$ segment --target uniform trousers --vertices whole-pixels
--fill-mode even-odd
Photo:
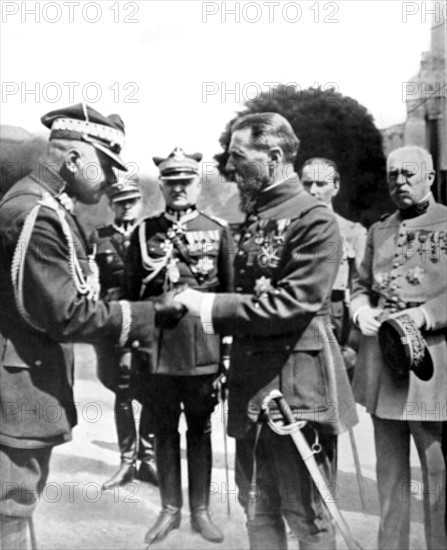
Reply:
[[[27,547],[27,540],[28,524],[45,486],[49,472],[49,464],[52,446],[34,449],[12,447],[0,445],[0,549],[5,550],[22,550]]]
[[[0,470],[1,474],[0,493],[0,515],[26,517],[31,516],[36,506],[48,478],[50,457],[53,447],[35,448],[18,448],[0,445]]]
[[[287,548],[287,540],[284,519],[300,542],[300,549],[319,548],[329,550],[335,547],[335,534],[329,512],[323,502],[291,437],[274,433],[268,426],[263,425],[256,448],[256,493],[252,495],[248,492],[252,486],[252,477],[254,465],[253,454],[255,439],[254,430],[249,437],[236,439],[236,482],[239,493],[239,500],[247,515],[247,527],[251,550],[282,550]],[[329,484],[329,489],[334,489],[332,493],[336,500],[337,440],[336,436],[323,436],[319,434],[322,451],[314,456]],[[315,441],[315,432],[307,425],[302,431],[310,445]],[[254,515],[250,517],[249,509],[254,503]]]
[[[119,448],[122,463],[133,464],[138,460],[142,462],[152,462],[154,458],[153,428],[151,416],[147,407],[143,406],[141,412],[139,426],[136,427],[132,402],[134,398],[141,403],[142,399],[139,390],[139,375],[119,367],[120,357],[117,352],[111,354],[110,349],[100,345],[96,346],[98,378],[107,388],[115,393],[115,404],[114,408]]]
[[[185,413],[187,426],[188,492],[191,512],[208,507],[212,464],[211,431],[211,415],[217,402],[217,393],[213,386],[217,374],[190,376],[183,376],[150,374],[144,377],[145,382],[143,386],[154,427],[157,469],[162,506],[181,508],[183,504],[180,461],[180,440],[178,427],[181,411]]]
[[[374,431],[377,460],[376,467],[381,515],[378,544],[378,549],[400,550],[409,548],[410,528],[410,505],[412,497],[416,494],[423,500],[426,546],[428,550],[445,550],[447,546],[445,523],[445,500],[446,468],[442,450],[442,437],[443,423],[434,421],[410,421],[382,419],[373,415]],[[415,442],[421,464],[423,485],[411,481],[410,462],[410,439],[411,435]]]

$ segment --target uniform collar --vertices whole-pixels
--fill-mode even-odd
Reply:
[[[136,225],[135,221],[131,223],[126,223],[125,227],[124,224],[120,224],[112,223],[112,226],[116,231],[125,236],[127,236],[132,232]]]
[[[259,213],[276,206],[280,204],[303,191],[303,187],[297,174],[295,172],[291,177],[286,179],[281,182],[271,185],[263,189],[259,194],[256,205],[256,213]]]
[[[173,223],[173,224],[182,225],[196,218],[199,214],[199,213],[195,206],[182,210],[174,210],[167,207],[164,213],[164,217],[169,221]]]
[[[65,191],[67,184],[63,178],[53,169],[38,162],[38,167],[29,175],[34,181],[46,189],[69,213],[73,214],[74,210],[74,201]]]
[[[418,203],[406,209],[400,209],[399,212],[401,219],[409,219],[417,217],[425,213],[432,204],[435,203],[434,198],[431,192],[426,196]]]

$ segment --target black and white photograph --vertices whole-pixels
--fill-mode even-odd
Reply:
[[[1,0],[0,52],[0,550],[447,550],[446,468],[447,464],[447,0],[363,0],[235,1],[161,0]]]

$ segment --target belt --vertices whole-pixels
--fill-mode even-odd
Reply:
[[[383,309],[397,311],[402,311],[411,308],[418,307],[424,304],[424,302],[416,301],[408,301],[400,300],[396,297],[395,299],[389,299],[382,297],[379,300],[379,307]]]
[[[346,294],[345,290],[341,290],[338,289],[334,290],[333,290],[331,294],[331,302],[344,301]]]

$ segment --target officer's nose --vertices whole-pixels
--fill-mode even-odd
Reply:
[[[316,195],[317,187],[316,183],[314,182],[310,185],[309,189],[309,193],[314,196]]]
[[[112,168],[110,168],[107,175],[107,180],[109,185],[111,185],[117,182],[118,180],[116,173],[116,171]]]
[[[396,185],[403,185],[408,182],[407,181],[406,177],[401,173],[403,172],[399,172],[396,179]]]
[[[225,168],[227,172],[231,172],[230,173],[235,171],[235,166],[233,161],[231,157],[231,155],[227,160]]]

